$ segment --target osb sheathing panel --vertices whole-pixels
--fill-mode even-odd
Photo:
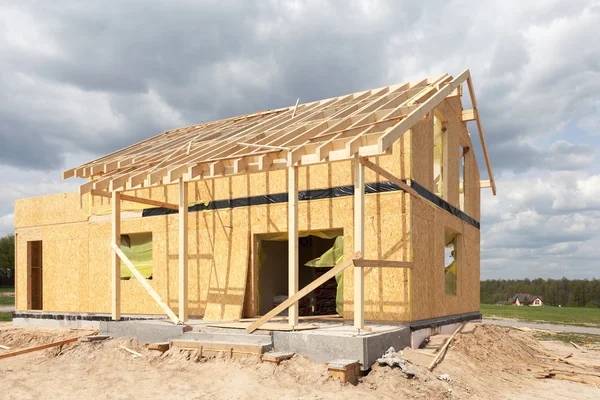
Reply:
[[[285,170],[275,170],[266,172],[232,176],[193,182],[189,182],[188,204],[235,198],[287,192],[287,174]],[[352,161],[341,161],[332,163],[304,166],[299,168],[298,179],[299,191],[349,185],[353,185]],[[370,159],[397,177],[404,178],[410,178],[410,130],[393,146],[392,154],[379,157],[374,157]],[[175,204],[179,202],[177,185],[168,185],[163,187],[132,190],[125,192],[126,194]],[[105,213],[111,210],[111,201],[106,198],[95,197],[90,201],[88,196],[84,196],[83,204],[85,211],[89,211],[93,214]],[[365,179],[367,183],[387,180],[367,168]],[[137,203],[125,201],[121,204],[123,209],[138,208],[144,207]]]
[[[440,103],[437,108],[444,116],[447,120],[446,125],[447,129],[446,133],[448,142],[448,170],[446,175],[448,180],[448,195],[445,200],[455,207],[459,208],[459,161],[461,137],[468,136],[465,124],[462,121],[462,105],[460,97],[446,99]]]
[[[16,238],[16,256],[15,262],[16,266],[15,277],[15,309],[18,311],[22,311],[27,310],[27,242],[29,241],[42,240],[42,228],[38,227],[34,227],[32,228],[18,228],[15,230]]]
[[[409,225],[410,215],[408,210],[407,195],[401,192],[365,195],[365,258],[405,261],[411,261]],[[385,320],[409,320],[408,273],[405,269],[388,268],[367,268],[365,276],[365,318]],[[302,231],[333,229],[344,229],[344,257],[347,259],[353,256],[353,197],[344,198],[328,199],[299,203],[299,212],[298,229]],[[287,231],[287,205],[272,205],[274,206],[252,208],[253,234]],[[347,268],[344,274],[344,318],[353,318],[353,268]],[[247,300],[245,306],[245,315],[255,315],[257,305],[255,297],[257,280],[255,263],[252,263],[251,275],[248,280]],[[254,242],[251,258],[255,259],[256,246]]]
[[[20,199],[15,201],[14,224],[16,228],[68,223],[86,221],[87,219],[87,209],[80,208],[80,200],[77,192],[75,192],[48,195],[32,198]]]
[[[432,192],[434,191],[433,184],[433,157],[434,121],[432,113],[430,113],[412,128],[410,133],[411,141],[412,155],[411,159],[412,163],[412,173],[409,177],[413,179],[420,185]]]
[[[442,210],[423,201],[412,200],[412,233],[413,253],[415,267],[412,271],[411,282],[411,292],[412,320],[420,320],[475,311],[479,310],[479,286],[480,282],[479,251],[479,230]],[[457,296],[447,296],[444,292],[444,269],[445,229],[449,229],[459,234],[457,273]]]

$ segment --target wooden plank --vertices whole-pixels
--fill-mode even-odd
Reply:
[[[247,344],[237,343],[215,342],[188,340],[174,340],[170,342],[171,346],[186,349],[198,349],[202,348],[203,351],[227,351],[233,350],[234,353],[249,353],[258,355],[262,355],[264,347],[263,345]]]
[[[161,342],[163,343],[151,343],[147,345],[147,348],[150,350],[155,350],[163,352],[167,351],[170,347],[170,343],[166,342]]]
[[[475,109],[468,109],[462,111],[462,121],[465,122],[472,121],[476,119],[477,118]]]
[[[115,254],[124,262],[131,272],[137,279],[151,296],[175,324],[179,324],[180,321],[176,315],[154,290],[143,276],[139,272],[127,257],[122,251],[115,243],[111,243],[111,246]],[[120,262],[119,267],[120,269]]]
[[[428,367],[429,371],[432,371],[435,366],[441,361],[445,354],[449,346],[453,340],[456,335],[462,330],[466,323],[462,323],[455,331],[440,350],[438,354]]]
[[[410,262],[400,261],[380,260],[376,260],[356,259],[354,265],[358,268],[376,267],[383,268],[414,268],[414,263]]]
[[[188,321],[188,203],[188,183],[183,180],[183,178],[179,178],[179,230],[178,234],[179,244],[178,262],[179,266],[179,295],[178,297],[179,319],[182,323]]]
[[[112,269],[111,267],[112,275],[112,320],[120,320],[121,316],[121,282],[120,275],[121,263],[118,256],[115,254],[111,254]],[[121,236],[120,232],[121,228],[121,192],[112,192],[112,213],[111,217],[112,229],[111,243],[121,243]]]
[[[355,155],[354,162],[354,246],[354,252],[364,254],[364,229],[365,195],[365,171],[364,166],[360,161],[359,155]],[[365,272],[363,268],[354,270],[354,327],[360,329],[364,329],[364,284]]]
[[[298,242],[299,238],[298,227],[298,166],[290,166],[288,169],[288,281],[288,297],[291,298],[298,292],[299,284],[299,265]],[[298,304],[292,304],[288,314],[289,318],[288,322],[291,327],[298,325]]]
[[[480,188],[491,188],[491,181],[489,180],[484,180],[480,181]]]
[[[71,343],[78,341],[79,337],[74,337],[76,338],[72,338],[59,341],[30,348],[14,351],[9,353],[1,354],[0,359],[8,358],[16,356],[33,352],[42,350]]]
[[[490,161],[487,149],[487,147],[483,130],[478,112],[477,102],[471,77],[469,76],[467,82],[471,99],[471,102],[475,112],[477,126],[481,144],[487,169],[488,175],[490,181],[493,194],[496,195],[496,188],[494,178]]]
[[[319,328],[319,326],[314,324],[302,324],[295,326],[291,326],[288,324],[283,323],[279,323],[267,322],[257,330],[280,331],[295,331],[310,330]],[[210,324],[206,326],[213,327],[232,329],[246,329],[252,324],[251,320],[246,322],[236,322],[224,323]]]
[[[406,132],[427,114],[430,112],[452,92],[464,82],[470,75],[469,69],[467,69],[447,85],[421,104],[418,108],[413,111],[404,119],[379,138],[378,143],[380,152],[384,151],[388,148]]]
[[[175,204],[158,201],[124,194],[121,194],[121,201],[127,201],[150,205],[157,207],[179,210],[179,206]],[[111,198],[112,196],[111,192],[108,192],[94,189],[90,191],[93,196],[97,196]]]
[[[299,291],[263,316],[246,329],[250,333],[254,331],[275,316],[297,302],[309,293],[326,282],[328,280],[334,277],[338,273],[342,271],[351,265],[353,265],[354,260],[352,259],[343,262],[337,265]],[[359,258],[363,255],[360,253],[356,253],[354,258]]]
[[[408,193],[417,198],[422,198],[416,191],[401,180],[382,168],[370,161],[364,157],[359,158],[360,163],[364,165],[375,172],[389,180],[398,186],[403,190]]]

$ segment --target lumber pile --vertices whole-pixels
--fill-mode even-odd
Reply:
[[[566,356],[560,356],[538,348],[543,354],[535,357],[540,358],[550,361],[556,364],[542,364],[543,370],[536,373],[536,378],[541,379],[555,379],[566,380],[600,387],[600,365],[591,364],[580,361],[571,360],[572,353]]]

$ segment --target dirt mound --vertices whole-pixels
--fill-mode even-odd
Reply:
[[[597,388],[561,381],[535,379],[535,370],[539,368],[539,359],[534,357],[543,346],[530,334],[500,327],[468,323],[463,332],[456,336],[444,360],[431,373],[427,368],[433,359],[432,355],[408,348],[403,350],[404,360],[418,373],[415,379],[409,379],[397,368],[375,365],[367,376],[362,377],[358,385],[343,384],[330,376],[325,365],[297,356],[276,366],[251,355],[236,355],[230,359],[226,353],[216,353],[200,358],[198,351],[182,350],[174,347],[163,353],[148,349],[137,341],[120,338],[94,342],[76,342],[63,346],[0,361],[0,378],[12,391],[13,398],[35,398],[58,399],[65,397],[56,387],[69,390],[69,397],[95,398],[99,393],[126,398],[177,398],[190,399],[210,398],[221,399],[288,398],[308,398],[357,400],[389,398],[458,399],[490,399],[517,398],[523,399],[564,398],[566,393],[576,398],[597,399]],[[0,331],[0,344],[18,347],[29,347],[70,337],[83,336],[87,332],[62,329],[25,328],[2,327]],[[121,346],[140,353],[143,357],[134,357]],[[449,375],[440,380],[442,374]]]
[[[87,330],[57,329],[33,327],[13,327],[9,325],[0,327],[0,345],[8,346],[12,349],[33,347],[58,341],[93,333],[93,329]]]

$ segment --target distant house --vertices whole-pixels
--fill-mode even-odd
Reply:
[[[521,306],[525,305],[534,306],[543,306],[543,300],[540,296],[536,296],[528,294],[518,294],[507,300],[507,303],[516,306]]]

